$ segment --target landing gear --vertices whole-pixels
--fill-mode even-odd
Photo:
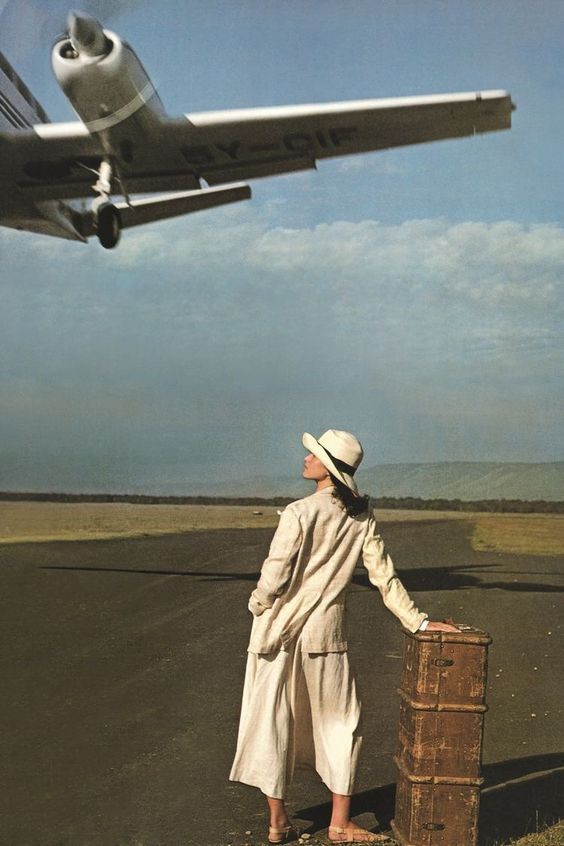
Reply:
[[[109,249],[114,248],[117,244],[120,238],[121,230],[121,218],[118,210],[110,201],[105,201],[98,206],[95,213],[95,221],[96,229],[99,241],[102,247]]]
[[[92,211],[95,229],[102,247],[110,249],[116,246],[119,240],[121,232],[121,217],[119,211],[110,201],[110,195],[112,176],[112,164],[107,158],[101,162],[98,174],[98,178],[93,188],[99,195],[92,203]]]

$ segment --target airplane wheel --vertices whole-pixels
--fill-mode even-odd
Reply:
[[[119,240],[121,232],[121,219],[118,209],[109,202],[100,206],[97,211],[97,234],[101,245],[106,249],[110,249],[116,246]]]

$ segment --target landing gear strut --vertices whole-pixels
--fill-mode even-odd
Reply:
[[[121,219],[119,211],[110,200],[110,195],[112,175],[112,167],[109,160],[105,159],[101,162],[98,174],[98,179],[93,188],[99,195],[92,203],[92,211],[94,219],[94,224],[100,244],[106,249],[110,249],[116,246],[119,240],[121,232]]]

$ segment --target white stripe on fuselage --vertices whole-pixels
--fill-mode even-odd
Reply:
[[[120,123],[129,117],[145,105],[156,92],[154,85],[149,81],[141,91],[128,103],[115,112],[111,114],[85,124],[89,132],[94,133],[102,132]]]

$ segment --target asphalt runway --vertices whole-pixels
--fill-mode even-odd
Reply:
[[[1,846],[210,846],[265,842],[264,800],[257,790],[227,781],[235,743],[250,617],[245,606],[271,539],[271,529],[213,531],[138,539],[0,546],[1,650]],[[383,534],[404,582],[422,608],[436,618],[450,617],[486,630],[492,635],[484,751],[486,784],[482,804],[481,843],[532,829],[542,820],[564,815],[564,751],[563,566],[556,558],[479,553],[471,549],[465,521],[423,521],[385,524]],[[402,633],[359,567],[350,593],[349,612],[351,652],[364,704],[365,738],[354,809],[364,822],[376,819],[386,828],[393,813],[394,764]],[[310,822],[313,835],[327,823],[328,793],[313,775],[299,775],[293,786],[289,804],[299,818]]]

